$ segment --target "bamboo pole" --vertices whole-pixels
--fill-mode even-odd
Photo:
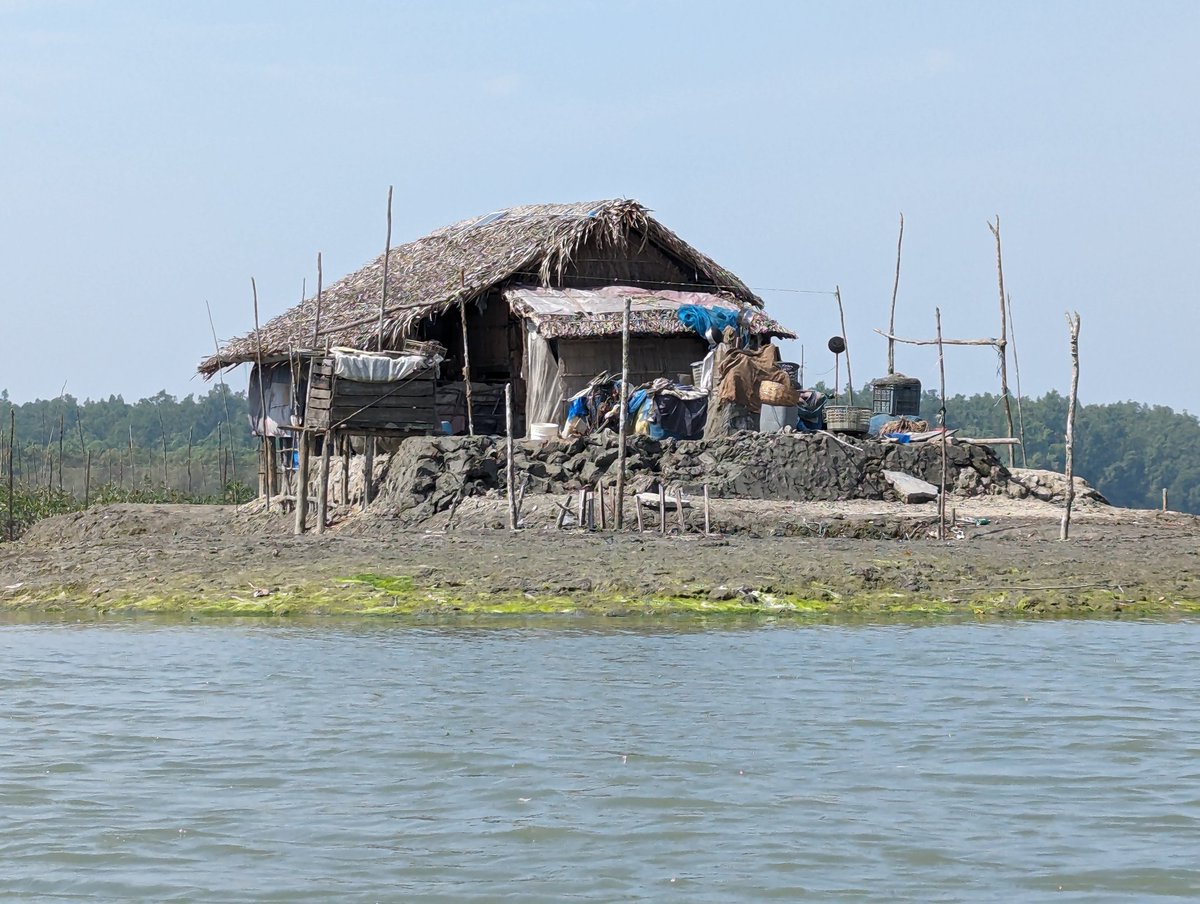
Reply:
[[[941,421],[940,450],[940,481],[938,503],[938,541],[945,541],[945,524],[947,473],[947,456],[946,445],[947,441],[945,417],[946,392],[945,385],[944,352],[941,327],[940,308],[935,308],[936,330],[938,348],[940,407],[939,417]]]
[[[617,472],[614,521],[616,530],[622,530],[624,525],[624,504],[626,480],[627,435],[629,362],[631,299],[626,295],[624,302],[622,321],[622,360],[621,387],[619,396],[618,445],[618,468]]]
[[[1022,405],[1022,392],[1018,353],[1015,334],[1015,327],[1013,321],[1013,308],[1010,295],[1007,307],[1009,326],[1009,340],[1012,346],[1016,384],[1016,398],[1018,431],[1022,461],[1022,467],[1028,467],[1024,442],[1025,438],[1025,429]]]
[[[1076,415],[1079,374],[1079,349],[1080,315],[1076,312],[1067,315],[1070,339],[1070,350],[1072,362],[1072,374],[1065,439],[1065,476],[1066,480],[1065,499],[1065,506],[1060,529],[1060,540],[1068,540],[1071,515],[1075,495],[1073,475],[1073,434]]]
[[[710,504],[710,495],[709,486],[706,482],[704,486],[704,534],[707,538],[711,533]]]
[[[350,441],[347,435],[341,436],[341,493],[342,505],[350,505],[349,486],[350,454]]]
[[[14,460],[15,438],[15,406],[10,405],[10,427],[8,449],[8,477],[7,534],[9,542],[15,541],[14,509]]]
[[[517,516],[515,492],[515,485],[516,470],[513,443],[513,424],[512,385],[509,381],[505,386],[505,406],[507,447],[506,478],[509,516],[509,529],[515,531],[517,527]]]
[[[587,490],[586,487],[579,489],[579,511],[578,524],[581,529],[587,530],[587,513],[586,509],[587,503]]]
[[[363,475],[363,493],[361,507],[362,512],[367,512],[372,496],[373,488],[374,456],[375,446],[373,434],[364,434]]]
[[[600,529],[603,531],[607,529],[607,522],[606,501],[607,495],[604,480],[599,480],[597,487],[600,504]]]
[[[131,488],[136,488],[137,483],[134,453],[134,441],[131,421],[129,427],[129,449],[130,471],[130,480]]]
[[[633,503],[635,512],[637,527],[639,534],[644,532],[643,512],[641,502],[636,493],[633,496]]]
[[[1168,510],[1168,490],[1165,486],[1162,490],[1162,510],[1165,514]]]
[[[230,426],[230,417],[227,386],[224,379],[224,371],[218,370],[219,377],[225,414],[225,424]],[[220,350],[210,305],[207,299],[205,302],[213,340],[215,355],[219,358]],[[230,470],[226,466],[222,482],[222,487],[226,485],[230,477]],[[236,459],[233,461],[233,479],[236,479]],[[218,439],[218,450],[220,454],[220,433]],[[232,433],[228,438],[232,443]]]
[[[998,347],[998,340],[991,338],[967,339],[953,339],[943,338],[940,343],[936,338],[930,339],[915,339],[901,338],[877,329],[873,331],[886,338],[891,339],[899,343],[922,346],[985,346]]]
[[[838,305],[841,327],[841,334],[846,346],[845,351],[847,367],[848,404],[854,406],[854,396],[853,383],[851,369],[850,344],[847,335],[844,316],[844,310],[842,300],[840,294],[840,287],[835,285],[835,297]]]
[[[391,238],[392,228],[392,209],[393,187],[389,185],[387,203],[387,226],[384,259],[382,280],[381,299],[379,313],[377,343],[377,351],[383,351],[383,339],[384,321],[387,298]]]
[[[660,526],[660,534],[665,536],[667,531],[666,514],[666,489],[664,484],[660,480],[659,487],[659,504]]]
[[[157,413],[160,424],[160,434],[163,458],[163,486],[165,490],[169,485],[169,481],[167,451],[167,441],[165,431],[165,426],[160,405],[158,407]]]
[[[326,430],[323,437],[322,450],[319,478],[319,490],[317,499],[316,530],[318,534],[325,533],[328,515],[330,467],[333,441],[333,430]]]
[[[901,265],[901,255],[904,226],[904,218],[901,211],[899,221],[899,233],[897,249],[895,275],[891,303],[889,325],[889,334],[894,333],[896,304]],[[895,339],[888,339],[888,375],[895,374],[894,352],[895,348]]]
[[[189,426],[188,434],[187,457],[187,492],[190,498],[193,491],[193,478],[192,465],[193,443],[193,428]]]
[[[256,360],[261,411],[260,411],[261,421],[260,425],[262,462],[262,485],[265,497],[266,511],[270,512],[272,487],[271,484],[271,447],[270,438],[267,434],[268,411],[267,410],[265,384],[266,375],[263,366],[262,336],[260,326],[256,280],[251,277],[256,341]]]
[[[1000,315],[1000,336],[997,343],[998,350],[1002,400],[1007,423],[1008,437],[1014,436],[1014,426],[1008,390],[1007,375],[1007,328],[1006,297],[1002,261],[1000,226],[1000,219],[997,213],[995,224],[987,223],[995,238],[999,291]],[[1009,447],[1009,467],[1016,465],[1013,448]]]
[[[467,321],[465,271],[460,269],[460,302],[459,307],[463,349],[463,375],[468,431],[469,436],[475,436],[473,417],[473,404]]]
[[[687,530],[682,495],[682,491],[677,488],[674,494],[674,499],[676,504],[677,514],[677,519],[681,534],[686,534]]]
[[[65,413],[60,412],[59,436],[58,438],[59,448],[58,477],[58,488],[60,495],[63,491],[63,472],[64,450]]]
[[[88,450],[85,457],[85,469],[84,506],[85,510],[90,507],[90,485],[92,458],[92,451]]]
[[[315,351],[318,347],[318,338],[320,334],[320,323],[322,311],[323,270],[322,259],[322,252],[317,252],[317,285],[316,300],[312,346]]]
[[[311,446],[311,435],[307,429],[301,429],[298,434],[299,451],[295,484],[295,513],[294,534],[299,535],[305,532],[307,525],[309,477]]]

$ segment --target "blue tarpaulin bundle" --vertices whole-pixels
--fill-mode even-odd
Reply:
[[[739,313],[735,310],[720,307],[708,308],[697,305],[684,305],[679,308],[677,314],[682,323],[710,342],[718,338],[726,327],[732,327],[740,332],[741,328]]]

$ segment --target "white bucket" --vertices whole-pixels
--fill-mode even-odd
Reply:
[[[530,429],[530,438],[537,441],[545,441],[555,439],[558,437],[559,426],[555,423],[534,423]]]

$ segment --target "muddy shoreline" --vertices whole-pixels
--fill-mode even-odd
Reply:
[[[1193,516],[1085,505],[1073,517],[1071,541],[1058,541],[1060,508],[1047,503],[986,498],[959,502],[957,534],[946,542],[935,540],[936,507],[881,502],[783,503],[727,500],[715,506],[714,521],[726,536],[555,531],[550,497],[531,501],[525,529],[516,533],[485,526],[503,520],[502,499],[467,500],[452,531],[434,520],[417,529],[384,518],[350,517],[325,535],[291,536],[289,517],[208,506],[119,505],[48,519],[15,544],[0,546],[0,610],[85,615],[149,612],[224,615],[383,615],[423,618],[502,614],[591,613],[617,617],[693,613],[820,619],[926,617],[1189,617],[1200,612],[1200,520]]]

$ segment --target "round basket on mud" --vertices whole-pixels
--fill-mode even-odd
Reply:
[[[798,401],[798,395],[794,389],[781,383],[772,381],[763,381],[759,387],[759,397],[764,404],[780,406],[795,406]]]
[[[825,417],[827,429],[833,432],[860,433],[866,433],[869,429],[872,410],[868,408],[848,406],[826,406],[825,411]]]

